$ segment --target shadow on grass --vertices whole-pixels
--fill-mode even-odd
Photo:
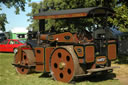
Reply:
[[[128,55],[118,55],[117,61],[115,61],[115,63],[122,64],[128,64]]]
[[[108,73],[106,74],[96,74],[88,76],[76,77],[72,80],[74,81],[72,81],[68,84],[73,84],[87,81],[94,82],[99,82],[107,80],[113,80],[116,76],[116,74],[112,73]],[[54,79],[50,77],[52,76],[48,74],[50,73],[44,73],[40,76],[38,77],[41,78],[49,78]]]
[[[15,54],[13,52],[0,52],[1,53],[8,53]]]
[[[108,73],[106,74],[102,74],[98,75],[100,74],[96,75],[92,75],[88,76],[79,77],[74,80],[76,83],[87,81],[94,82],[99,82],[107,80],[113,80],[116,76],[116,74],[112,73]]]
[[[48,72],[44,73],[43,74],[38,77],[40,78],[50,78],[51,77],[50,73],[46,73]]]

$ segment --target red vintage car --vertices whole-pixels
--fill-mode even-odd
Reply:
[[[8,40],[4,40],[4,41],[0,43],[0,52],[13,52],[15,53],[19,50],[16,48],[22,45],[25,45],[25,41],[24,40],[10,39],[6,39]]]

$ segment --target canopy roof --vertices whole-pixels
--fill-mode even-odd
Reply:
[[[59,18],[65,18],[80,17],[87,17],[95,15],[96,16],[101,16],[101,15],[105,16],[107,14],[108,15],[112,15],[114,12],[112,9],[104,7],[93,7],[91,8],[86,8],[72,9],[67,10],[53,11],[42,11],[38,14],[34,15],[34,17],[32,18],[37,19],[50,19],[54,18],[52,19]]]

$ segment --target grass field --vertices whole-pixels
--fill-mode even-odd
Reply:
[[[45,78],[43,77],[39,77],[43,74],[41,73],[35,73],[27,75],[21,75],[16,73],[15,68],[11,65],[13,61],[13,58],[14,54],[12,53],[0,53],[0,85],[71,85],[73,84],[69,84],[56,81],[53,80],[49,77]],[[75,82],[75,85],[121,85],[119,80],[117,79],[113,79],[113,77],[97,76],[90,77],[89,75],[89,77],[85,77],[81,78]]]

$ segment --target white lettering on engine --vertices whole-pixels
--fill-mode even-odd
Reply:
[[[96,60],[99,62],[101,62],[105,61],[105,58],[101,58]]]

